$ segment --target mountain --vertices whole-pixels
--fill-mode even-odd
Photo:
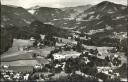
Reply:
[[[39,21],[35,21],[33,22],[28,26],[30,27],[35,30],[36,30],[36,33],[39,34],[49,35],[49,34],[54,36],[63,37],[68,37],[70,34],[71,33],[67,30],[60,28],[47,24],[45,24]]]
[[[63,19],[65,15],[66,16],[66,14],[64,14],[62,10],[55,8],[49,8],[45,7],[41,8],[37,6],[31,9],[35,9],[37,10],[34,15],[30,14],[27,10],[21,7],[14,6],[10,5],[1,5],[1,26],[2,28],[6,28],[6,30],[10,32],[14,37],[15,38],[24,38],[24,39],[28,38],[36,33],[37,35],[41,33],[41,34],[45,34],[46,32],[46,35],[49,31],[49,33],[54,31],[56,31],[52,34],[55,35],[62,35],[60,34],[54,33],[58,31],[59,31],[58,33],[63,31],[60,30],[64,30],[63,29],[57,28],[54,26],[48,23],[46,24],[42,22],[50,21],[50,20],[55,18],[58,19],[62,17]],[[37,30],[42,30],[42,32],[38,33],[35,31],[39,31]],[[38,21],[38,23],[36,23],[36,25],[37,27],[34,27],[35,25],[34,21],[35,22]],[[40,28],[38,27],[42,27],[43,28]],[[55,14],[55,16],[52,15]]]
[[[40,21],[45,23],[46,24],[50,24],[56,26],[56,27],[65,28],[67,29],[73,27],[73,25],[76,21],[74,20],[75,16],[87,9],[92,5],[85,5],[87,6],[83,6],[73,7],[62,8],[58,9],[60,8],[55,8],[43,7],[37,6],[29,8],[28,11],[29,12],[33,15]]]
[[[90,39],[89,44],[99,46],[116,46],[120,44],[119,40],[123,40],[127,38],[127,34],[128,24],[127,22],[128,18],[128,14],[126,6],[106,1],[104,1],[100,3],[96,5],[95,5],[90,8],[86,10],[82,13],[77,16],[76,19],[76,25],[75,23],[76,29],[74,29],[82,32],[85,34],[90,36],[91,37],[91,41]],[[124,45],[126,42],[125,40],[125,42]],[[86,41],[85,43],[87,43]]]
[[[43,22],[49,22],[55,20],[64,19],[62,18],[67,18],[68,16],[65,12],[60,9],[56,8],[43,7],[39,7],[38,6],[28,9],[29,12],[33,10],[35,10],[35,12],[33,14],[37,19]]]
[[[87,5],[85,5],[73,7],[68,7],[62,8],[62,10],[70,14],[70,16],[74,18],[75,17],[78,15],[91,7],[93,6],[89,4]]]
[[[104,1],[92,7],[87,10],[86,10],[82,13],[79,15],[78,14],[78,18],[82,18],[86,19],[90,17],[92,17],[89,19],[97,19],[103,16],[104,15],[108,14],[112,14],[118,11],[120,11],[126,8],[126,6],[118,4],[113,3],[108,1]],[[100,16],[99,17],[99,15],[100,15]]]
[[[40,6],[36,5],[38,6],[34,6],[27,9],[28,12],[32,14],[33,14],[37,11],[36,10],[40,8]]]
[[[20,39],[30,39],[30,37],[35,37],[36,39],[40,39],[40,34],[46,35],[50,35],[49,34],[54,36],[63,37],[68,37],[70,34],[71,33],[67,30],[60,28],[58,28],[54,26],[47,24],[45,24],[37,20],[34,21],[29,25],[21,27],[20,28],[16,26],[8,27],[5,28],[8,32],[9,33],[11,34],[13,38]]]
[[[58,27],[62,27],[65,21],[70,20],[70,15],[69,14],[65,12],[60,9],[56,8],[42,7],[37,6],[35,7],[29,8],[28,11],[30,12],[34,12],[30,14],[34,14],[32,15],[40,21],[46,24],[50,24],[55,26]]]
[[[75,26],[77,26],[79,30],[81,30],[85,29],[87,31],[100,29],[104,29],[108,27],[111,29],[112,28],[116,29],[116,27],[121,26],[120,28],[124,31],[125,31],[126,27],[125,25],[127,24],[126,17],[127,14],[126,13],[125,11],[126,7],[126,6],[118,4],[112,3],[113,2],[104,1],[90,8],[77,16],[76,21],[77,21],[77,25]],[[122,12],[124,11],[125,13],[126,15],[123,14]],[[119,14],[120,12],[120,16]],[[118,28],[117,30],[119,30]]]
[[[24,8],[10,5],[1,5],[1,28],[0,26],[1,34],[0,40],[1,44],[1,48],[0,53],[2,53],[6,51],[12,46],[13,40],[14,38],[21,39],[28,39],[33,36],[34,37],[37,39],[40,39],[40,34],[52,34],[54,36],[65,37],[69,36],[69,32],[67,30],[55,27],[55,26],[47,24],[44,24],[44,23],[40,21],[31,14],[25,9]],[[49,18],[47,17],[49,16],[44,16],[45,19]],[[46,10],[47,12],[47,7]]]
[[[66,37],[70,35],[70,32],[68,32],[73,30],[77,31],[80,31],[86,34],[91,36],[91,38],[95,39],[92,41],[95,41],[94,43],[102,42],[107,41],[106,38],[115,37],[122,37],[122,35],[125,39],[128,25],[127,21],[128,19],[128,10],[126,7],[126,6],[106,1],[104,1],[96,5],[89,7],[91,6],[82,6],[67,8],[62,9],[54,8],[42,7],[38,6],[27,9],[27,10],[21,7],[2,5],[1,6],[1,11],[2,9],[1,16],[1,25],[2,29],[3,27],[7,28],[5,30],[15,38],[26,39],[31,38],[29,37],[34,36],[38,38],[40,34],[49,34],[49,33],[55,36],[64,37]],[[71,15],[76,12],[79,13],[79,14],[73,17]],[[95,40],[99,39],[96,42]],[[110,42],[112,41],[110,38]],[[31,14],[29,13],[30,11],[31,13]]]
[[[125,8],[126,7],[120,4],[116,4],[112,2],[106,1],[104,1],[100,3],[91,8],[87,11],[85,12],[91,11],[97,9],[98,13],[100,11],[107,13],[113,13],[117,11],[121,10]]]
[[[32,21],[36,20],[35,19],[31,14],[27,12],[24,8],[10,5],[6,6],[8,5],[1,5],[1,20],[0,18],[1,22],[0,31],[1,33],[0,38],[1,46],[0,44],[1,49],[0,50],[0,54],[1,54],[6,51],[12,46],[13,42],[13,38],[16,38],[12,36],[15,35],[13,34],[17,35],[16,32],[18,33],[19,32],[18,30],[22,28],[24,26],[29,25]],[[13,27],[18,27],[15,29],[11,28]]]
[[[20,27],[28,25],[33,21],[35,20],[34,15],[33,17],[30,13],[29,14],[27,10],[21,7],[14,6],[8,5],[9,6],[5,5],[1,5],[1,27],[8,26],[16,26]]]

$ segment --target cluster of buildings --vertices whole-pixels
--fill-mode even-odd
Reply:
[[[119,78],[120,76],[120,74],[118,73],[114,73],[112,68],[110,67],[97,67],[98,73],[102,73],[107,75],[109,79],[110,77],[110,79]]]
[[[20,72],[6,71],[1,71],[1,81],[17,81],[22,80],[26,81],[29,80],[30,74],[31,73],[24,73]]]
[[[107,60],[104,58],[106,57],[102,55],[105,53],[109,53],[108,52],[108,50],[110,51],[110,49],[103,51],[104,53],[103,53],[99,51],[96,49],[87,49],[87,47],[85,46],[80,46],[85,48],[83,49],[85,50],[80,51],[82,52],[77,52],[77,47],[76,46],[78,43],[78,41],[73,40],[69,37],[68,39],[63,39],[61,38],[55,37],[55,39],[57,38],[58,40],[58,41],[54,47],[58,47],[60,48],[58,52],[55,52],[51,54],[53,56],[53,60],[52,59],[52,57],[50,61],[52,60],[53,61],[57,60],[63,60],[64,58],[65,62],[62,62],[54,64],[53,67],[49,64],[51,63],[47,64],[47,66],[46,67],[41,65],[37,65],[33,66],[33,69],[38,70],[35,72],[37,72],[43,69],[44,68],[49,69],[49,73],[51,69],[52,71],[54,67],[54,70],[59,70],[63,71],[65,70],[66,60],[70,58],[74,59],[77,58],[81,57],[81,55],[85,55],[87,56],[82,56],[83,60],[84,58],[84,63],[87,64],[91,62],[93,62],[88,58],[90,57],[94,57],[94,56],[98,59]],[[20,73],[15,73],[11,72],[7,73],[8,72],[2,72],[2,78],[6,80],[16,80],[14,79],[21,80],[19,79],[24,80],[28,80],[28,77],[31,75],[28,73],[23,74],[19,72]],[[111,80],[112,79],[116,77],[117,78],[121,75],[118,73],[114,73],[112,68],[110,67],[97,67],[97,69],[98,73],[102,73],[107,75],[110,76]],[[117,64],[117,61],[121,59],[120,58],[118,55],[114,54],[113,56],[108,56],[108,60],[111,60],[107,62],[109,62],[113,63],[113,62]],[[22,51],[26,50],[30,51],[30,46],[24,46],[18,50]],[[82,39],[87,40],[90,39],[85,36],[83,37],[78,36],[79,34],[79,33],[77,34],[72,37],[77,38],[81,37],[79,38]],[[29,41],[33,43],[36,41],[32,36]],[[41,35],[42,40],[44,40],[45,36],[46,35]],[[42,45],[42,43],[38,42],[37,45],[38,46]],[[76,49],[73,50],[73,47],[76,48]],[[39,54],[34,54],[37,55],[42,56]],[[69,49],[65,50],[66,48],[70,48]],[[5,68],[8,68],[6,65]],[[49,57],[48,60],[50,59]]]

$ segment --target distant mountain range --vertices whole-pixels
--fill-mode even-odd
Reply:
[[[1,16],[1,27],[15,27],[13,26],[20,27],[29,26],[32,22],[37,21],[39,21],[43,23],[44,24],[48,24],[52,26],[57,28],[70,29],[81,31],[89,32],[92,30],[101,30],[103,31],[107,29],[107,30],[120,31],[126,31],[127,27],[128,14],[126,6],[120,4],[116,4],[108,1],[104,1],[96,5],[89,5],[73,7],[69,7],[58,9],[60,8],[56,8],[42,7],[38,6],[32,7],[28,9],[25,9],[21,7],[2,5],[1,6],[1,11],[2,9]]]
[[[63,28],[72,26],[72,23],[74,23],[74,19],[73,21],[74,18],[85,10],[86,10],[91,7],[91,5],[87,5],[85,6],[72,7],[60,8],[62,9],[54,8],[42,7],[36,6],[28,9],[28,13],[29,12],[35,16],[36,18],[42,22],[46,23],[47,24],[51,24],[57,27],[59,27]]]
[[[70,34],[69,31],[75,30],[86,33],[87,34],[99,37],[109,36],[113,34],[115,32],[126,32],[128,27],[128,8],[126,8],[126,6],[106,1],[104,1],[96,5],[89,5],[73,7],[59,8],[61,9],[57,8],[42,7],[38,6],[32,7],[28,9],[25,9],[21,7],[12,6],[8,5],[1,5],[1,28],[7,30],[7,32],[11,33],[15,38],[27,38],[31,36],[32,35],[46,34],[51,32],[53,35],[62,37],[67,36]]]
[[[28,25],[33,21],[35,20],[34,16],[29,13],[28,12],[28,11],[21,7],[12,6],[2,5],[1,6],[1,25],[2,27],[7,26],[16,26],[20,27]]]

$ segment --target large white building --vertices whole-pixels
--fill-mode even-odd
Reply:
[[[74,58],[78,57],[82,54],[74,51],[64,51],[66,52],[58,53],[53,54],[54,59],[60,60],[63,59],[72,58],[70,57]]]

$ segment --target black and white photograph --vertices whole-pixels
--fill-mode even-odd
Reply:
[[[128,61],[127,63],[128,55],[128,38],[127,34],[128,30],[128,0],[0,0],[0,11],[1,13],[0,22],[1,20],[0,27],[0,82],[128,82]]]

